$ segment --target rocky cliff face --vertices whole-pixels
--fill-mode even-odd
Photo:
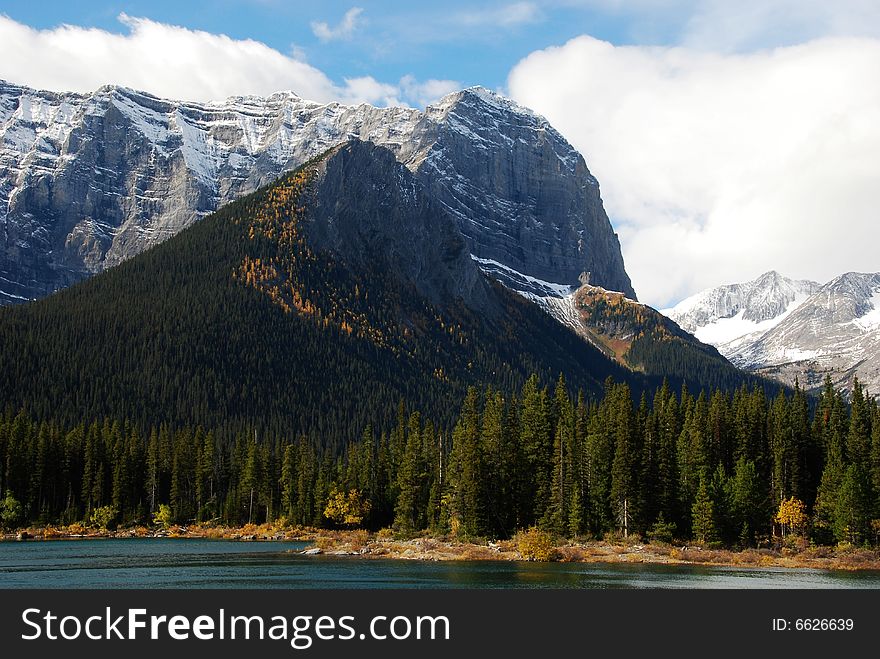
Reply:
[[[469,240],[472,254],[485,270],[513,289],[542,295],[556,287],[577,288],[580,275],[589,271],[593,282],[636,299],[631,283],[625,271],[619,245],[602,204],[598,185],[581,156],[543,118],[500,96],[477,87],[450,95],[425,113],[434,125],[424,148],[406,160],[437,198],[457,218],[460,229]]]
[[[128,89],[109,86],[88,95],[43,92],[0,82],[0,304],[40,297],[130,257],[162,241],[218,207],[253,190],[333,146],[357,138],[389,148],[456,221],[475,260],[486,271],[516,290],[544,294],[548,288],[566,293],[582,272],[591,272],[591,282],[634,296],[616,237],[602,207],[598,186],[581,157],[543,118],[479,87],[458,92],[423,110],[313,103],[284,92],[266,98],[238,97],[215,103],[190,103],[164,100]]]
[[[484,309],[488,299],[488,284],[470,257],[467,245],[453,219],[441,204],[428,195],[422,183],[386,149],[366,142],[354,141],[337,148],[319,163],[306,203],[307,211],[306,231],[313,248],[328,250],[358,272],[390,272],[413,285],[416,293],[440,308],[460,298],[472,309]]]

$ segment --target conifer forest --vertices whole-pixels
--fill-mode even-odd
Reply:
[[[111,527],[150,523],[159,511],[176,523],[211,522],[235,525],[273,521],[305,526],[376,529],[390,527],[403,534],[426,532],[469,538],[508,538],[518,530],[535,526],[562,538],[603,538],[607,533],[638,534],[654,540],[695,542],[709,546],[758,547],[777,535],[797,535],[817,544],[876,545],[880,523],[880,408],[857,383],[848,400],[828,382],[816,401],[797,388],[770,397],[760,388],[696,394],[664,385],[634,401],[629,386],[608,380],[601,398],[572,393],[561,376],[555,387],[544,387],[533,375],[514,397],[492,389],[469,389],[453,425],[446,427],[400,403],[388,428],[363,427],[361,436],[345,442],[321,442],[322,438],[162,424],[142,428],[122,418],[86,419],[75,425],[35,418],[26,411],[8,408],[0,420],[0,480],[2,524],[7,527],[96,521]]]

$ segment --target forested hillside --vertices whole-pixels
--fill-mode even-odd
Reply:
[[[664,378],[678,386],[686,381],[692,388],[733,390],[743,385],[751,387],[760,386],[768,392],[778,389],[778,385],[769,386],[762,378],[745,373],[728,362],[713,346],[702,343],[653,308],[628,299],[622,293],[584,284],[573,296],[572,309],[575,315],[577,330],[589,341],[600,348],[611,358],[656,382]]]
[[[390,427],[399,400],[447,424],[469,385],[490,385],[511,393],[534,371],[546,383],[564,372],[573,386],[597,394],[605,377],[626,378],[628,373],[522,298],[482,276],[470,260],[453,223],[425,201],[410,173],[381,148],[355,142],[202,220],[166,242],[86,282],[29,305],[0,309],[0,401],[42,418],[73,425],[84,419],[125,418],[143,429],[154,423],[199,424],[224,430],[253,427],[276,434],[308,434],[333,445],[357,436],[364,426]],[[394,218],[454,232],[423,237],[426,263],[460,259],[473,271],[432,272],[427,284],[408,276],[403,264],[394,262],[393,242],[416,241]],[[316,225],[317,208],[336,208],[332,228],[346,222],[365,233],[338,248],[325,226]],[[450,292],[464,275],[474,278],[472,300]],[[344,194],[356,185],[375,197]],[[338,187],[329,190],[325,180],[336,180]],[[368,242],[375,233],[385,240]]]

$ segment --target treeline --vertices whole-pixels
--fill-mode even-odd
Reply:
[[[5,524],[94,522],[125,525],[151,522],[162,505],[167,523],[213,522],[234,525],[282,520],[289,524],[378,528],[393,526],[402,533],[430,532],[472,537],[505,537],[531,525],[566,537],[602,537],[609,532],[635,533],[661,540],[679,539],[730,546],[753,546],[785,532],[821,543],[876,543],[880,516],[880,414],[876,400],[866,396],[857,382],[848,401],[828,383],[813,408],[801,388],[769,399],[761,388],[695,395],[665,386],[635,402],[627,384],[606,383],[604,397],[598,402],[571,395],[562,377],[554,388],[541,387],[533,376],[514,398],[493,390],[468,392],[452,432],[446,434],[419,413],[397,408],[391,432],[376,434],[368,426],[358,440],[336,447],[305,438],[264,437],[251,430],[226,438],[200,427],[160,425],[143,434],[133,424],[108,420],[66,427],[7,410],[0,424],[0,491],[6,495],[0,510]]]

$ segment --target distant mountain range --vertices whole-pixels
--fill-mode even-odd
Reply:
[[[880,393],[880,273],[845,273],[825,284],[809,281],[793,280],[771,271],[752,281],[712,288],[690,297],[663,313],[704,342],[713,344],[733,363],[745,369],[791,383],[797,378],[806,389],[818,389],[828,374],[836,386],[849,389],[855,376],[874,394]]]

